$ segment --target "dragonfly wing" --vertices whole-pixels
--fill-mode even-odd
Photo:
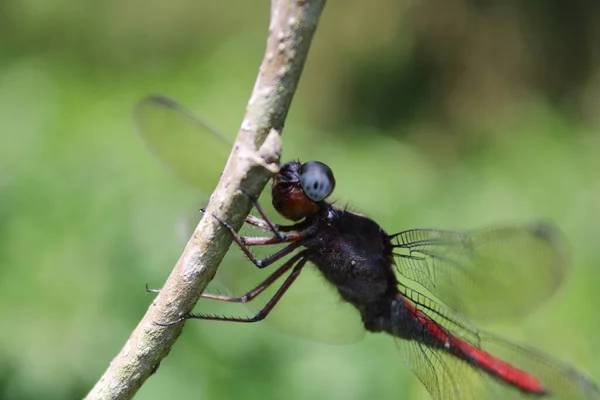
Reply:
[[[139,102],[134,111],[134,119],[138,132],[149,148],[164,164],[178,175],[199,188],[205,193],[211,193],[217,183],[230,151],[231,143],[214,129],[173,100],[163,96],[151,96]]]
[[[391,236],[394,248],[396,267],[401,279],[414,281],[443,302],[461,314],[471,318],[483,319],[520,317],[530,312],[552,295],[564,280],[570,267],[567,242],[559,230],[546,222],[535,223],[495,228],[471,232],[427,229],[412,229]]]
[[[514,343],[506,339],[488,332],[479,332],[479,338],[482,349],[502,359],[508,360],[510,364],[538,378],[544,385],[548,392],[547,399],[558,400],[600,400],[600,394],[594,383],[586,376],[572,367],[552,358],[538,350]],[[509,388],[502,386],[502,390],[496,389],[500,393],[509,393]]]
[[[455,358],[446,352],[439,349],[435,349],[417,341],[412,341],[396,338],[396,345],[405,362],[421,382],[434,400],[451,400],[500,399],[496,397],[490,397],[490,391],[485,392],[486,383],[481,372],[475,370],[470,365]]]
[[[287,334],[323,343],[338,344],[352,343],[362,339],[365,333],[361,318],[357,310],[352,306],[341,299],[335,288],[325,281],[318,270],[311,264],[307,264],[303,269],[299,277],[275,306],[264,321],[274,328]],[[229,289],[234,296],[242,295],[258,285],[262,281],[274,270],[275,266],[260,271],[250,263],[246,261],[226,263],[219,268],[216,279]],[[258,297],[244,306],[254,314],[260,310],[275,293],[287,275],[286,274],[268,288]]]
[[[273,325],[279,330],[298,337],[324,343],[337,344],[353,343],[364,338],[365,332],[360,315],[353,306],[342,300],[335,288],[325,281],[315,266],[309,264],[304,269],[301,275],[286,295],[270,317]]]
[[[435,324],[444,334],[462,343],[467,358],[488,360],[487,364],[498,371],[512,377],[524,374],[542,385],[546,392],[542,397],[549,400],[600,400],[600,394],[592,381],[583,374],[537,350],[520,345],[498,336],[478,330],[462,317],[427,297],[409,288],[400,286],[400,290],[413,305],[412,316],[419,312],[428,316],[428,325],[420,325],[411,340],[396,338],[397,346],[404,360],[421,381],[435,400],[466,400],[489,399],[505,400],[516,399],[531,399],[533,395],[525,393],[498,377],[484,371],[472,363],[456,356],[438,342],[437,346],[432,343],[431,337],[423,334],[425,330],[433,331],[431,324]],[[412,324],[403,323],[398,329],[403,330]],[[406,330],[397,336],[407,337]],[[516,369],[520,372],[507,372]]]
[[[466,320],[432,299],[415,290],[400,284],[399,289],[403,296],[410,301],[412,309],[404,314],[415,318],[412,322],[401,320],[394,322],[397,332],[395,339],[397,347],[404,361],[422,383],[434,400],[465,400],[486,399],[499,400],[504,398],[494,396],[494,392],[489,386],[484,373],[463,360],[451,354],[443,347],[432,342],[430,336],[425,333],[433,323],[446,335],[455,335],[465,342],[477,347],[480,343],[477,329]],[[423,313],[430,322],[427,326],[416,322],[416,313]],[[412,333],[406,332],[407,327],[414,329]],[[404,339],[413,336],[412,340]]]
[[[137,104],[134,114],[135,122],[140,135],[153,153],[176,174],[208,193],[215,187],[230,150],[231,144],[214,129],[173,100],[162,96],[151,96]],[[313,267],[308,265],[297,280],[267,318],[267,322],[284,332],[310,339],[330,343],[345,343],[357,341],[364,336],[364,329],[358,312],[349,304],[342,302],[334,288],[330,287]],[[216,279],[229,294],[241,295],[258,284],[272,268],[260,272],[246,261],[229,265],[224,265],[219,268]],[[262,307],[277,288],[277,282],[258,298],[246,305],[249,310],[255,312]]]
[[[535,396],[521,392],[439,348],[432,348],[423,343],[396,338],[396,344],[403,359],[435,400],[478,400],[482,399],[505,400],[515,399],[522,400],[534,398]],[[494,355],[499,354],[501,359],[508,360],[510,364],[540,379],[549,393],[540,397],[549,400],[599,400],[600,396],[593,382],[575,370],[550,359],[536,351],[515,345],[499,337],[486,336],[480,332],[480,347]]]

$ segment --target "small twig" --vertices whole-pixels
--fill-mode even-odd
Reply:
[[[281,150],[280,135],[307,56],[308,50],[320,16],[326,0],[272,0],[270,25],[265,55],[233,150],[218,186],[212,197],[205,214],[194,232],[166,283],[120,352],[113,360],[107,370],[87,396],[86,399],[131,399],[147,378],[154,373],[161,360],[167,355],[183,329],[183,323],[170,327],[161,327],[154,323],[172,321],[191,311],[205,288],[216,272],[216,268],[224,256],[232,241],[231,237],[212,215],[228,222],[238,231],[251,207],[248,197],[240,192],[239,188],[257,197],[277,167]]]

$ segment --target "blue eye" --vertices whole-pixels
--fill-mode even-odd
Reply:
[[[335,187],[335,179],[332,170],[325,164],[315,161],[311,161],[303,164],[300,171],[300,184],[306,196],[310,199],[317,202],[325,199],[332,193]]]

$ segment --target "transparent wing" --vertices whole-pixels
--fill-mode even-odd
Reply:
[[[217,183],[230,151],[231,145],[227,139],[197,117],[173,100],[162,96],[151,96],[139,102],[134,111],[134,119],[138,132],[152,152],[158,158],[178,175],[193,184],[205,193],[211,193]]]
[[[394,249],[396,267],[401,277],[416,282],[451,308],[463,315],[472,318],[483,319],[520,317],[534,309],[551,296],[565,279],[570,266],[567,241],[559,230],[545,221],[526,224],[502,227],[470,232],[424,229],[407,230],[391,236]]]
[[[483,350],[492,356],[526,373],[541,382],[548,393],[540,398],[551,400],[600,400],[600,395],[595,385],[589,378],[572,368],[537,350],[520,345],[498,336],[477,330],[474,326],[457,314],[419,293],[410,289],[399,287],[404,295],[412,301],[417,310],[424,313],[448,334],[461,339],[474,348]],[[413,340],[395,338],[401,356],[435,400],[472,400],[487,399],[502,400],[539,398],[522,392],[498,378],[494,377],[460,358],[453,355],[442,346],[432,346],[431,341],[419,340],[420,334],[416,332]]]
[[[323,343],[338,344],[352,343],[362,339],[365,333],[360,315],[355,308],[341,299],[336,289],[323,278],[317,268],[309,263],[304,268],[298,278],[277,304],[265,320],[269,324],[279,331],[298,337]],[[283,261],[262,270],[255,267],[250,261],[245,261],[226,263],[219,268],[216,279],[229,289],[232,295],[238,296],[242,295],[255,287],[277,268]],[[260,310],[274,294],[288,274],[286,274],[258,297],[245,305],[248,310],[253,314]],[[255,255],[261,257],[265,249],[252,248]],[[275,253],[274,249],[269,249],[269,253]]]
[[[231,146],[228,140],[214,129],[173,100],[162,96],[151,96],[139,102],[134,111],[135,124],[140,135],[154,155],[177,174],[207,194],[213,190],[225,165]],[[268,317],[266,321],[279,330],[298,336],[323,342],[336,343],[346,343],[358,340],[365,336],[360,317],[353,307],[341,301],[335,289],[328,285],[312,265],[307,265],[298,279]],[[268,273],[275,269],[276,265],[261,271],[247,261],[221,266],[216,276],[217,283],[213,286],[225,288],[229,294],[240,295],[248,291],[265,278]],[[277,283],[245,307],[254,313],[263,306],[274,293],[277,288]]]

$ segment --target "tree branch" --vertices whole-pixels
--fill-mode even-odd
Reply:
[[[170,327],[161,327],[153,323],[172,321],[191,311],[210,280],[214,277],[217,268],[232,242],[232,238],[212,216],[213,214],[229,222],[235,229],[239,229],[251,208],[250,200],[237,189],[242,188],[250,194],[258,195],[277,169],[281,148],[280,135],[305,62],[311,41],[326,0],[272,0],[269,33],[266,50],[252,94],[235,144],[221,179],[211,199],[206,212],[194,232],[163,288],[120,352],[113,360],[104,374],[89,393],[86,399],[128,399],[132,397],[168,353],[183,329],[183,323]]]

